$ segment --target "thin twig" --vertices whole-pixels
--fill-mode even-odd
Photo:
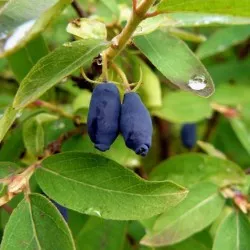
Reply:
[[[2,205],[1,208],[3,208],[8,214],[12,214],[13,210],[13,208],[6,204]]]
[[[156,0],[144,0],[140,2],[140,3],[136,8],[136,10],[131,13],[131,16],[128,21],[125,27],[120,34],[115,37],[112,39],[113,43],[112,44],[108,49],[103,52],[107,57],[108,61],[112,61],[116,56],[120,54],[129,42],[131,38],[132,35],[138,26],[145,18],[145,16],[147,12]],[[134,1],[133,4],[135,4]]]
[[[32,103],[32,105],[33,105],[46,108],[64,117],[69,119],[74,120],[75,118],[74,116],[66,112],[58,106],[55,105],[45,101],[41,100],[38,100]]]
[[[145,18],[155,17],[155,16],[166,13],[167,12],[153,11],[155,12],[147,13],[145,14]]]
[[[129,92],[131,90],[130,87],[129,83],[125,74],[121,69],[122,68],[119,68],[116,64],[112,63],[112,65],[111,63],[112,67],[117,73],[120,77],[123,82],[125,89],[125,90]]]
[[[44,154],[48,154],[50,155],[55,154],[61,152],[61,148],[63,143],[67,140],[76,135],[83,134],[85,133],[84,128],[84,126],[80,126],[76,128],[63,134],[56,140],[51,143],[47,146],[46,153]]]
[[[216,128],[217,125],[219,121],[220,114],[216,111],[215,111],[211,119],[208,121],[207,126],[207,127],[203,136],[202,141],[208,142]]]
[[[133,7],[133,11],[136,12],[137,4],[137,0],[132,0]]]
[[[103,53],[102,56],[102,77],[104,82],[106,82],[108,79],[108,64],[107,57],[105,53]]]
[[[87,17],[87,13],[83,10],[81,6],[78,2],[77,0],[73,0],[71,4],[74,9],[80,18],[81,17]]]

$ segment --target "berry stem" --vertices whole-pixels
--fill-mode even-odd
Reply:
[[[112,63],[111,65],[112,67],[117,73],[120,77],[123,82],[124,86],[126,91],[130,92],[131,91],[129,83],[125,74],[122,70],[122,69],[117,66],[116,64]]]
[[[38,100],[32,103],[32,105],[33,105],[46,108],[60,115],[69,119],[75,120],[73,119],[76,118],[72,115],[66,112],[61,108],[58,106],[42,100]]]
[[[112,61],[117,55],[119,55],[129,42],[132,35],[136,29],[139,24],[145,19],[147,12],[156,0],[143,0],[137,7],[137,1],[133,1],[133,7],[134,7],[130,18],[127,23],[125,27],[120,34],[113,38],[113,44],[106,50],[102,53],[106,54],[107,58],[108,61]]]

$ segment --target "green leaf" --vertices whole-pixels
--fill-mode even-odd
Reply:
[[[22,128],[20,127],[18,127],[9,133],[8,137],[4,140],[4,144],[2,146],[0,150],[0,161],[11,161],[15,162],[18,161],[21,155],[24,151],[24,146],[22,138]]]
[[[42,162],[42,167],[37,170],[36,177],[39,184],[46,194],[53,199],[64,206],[76,211],[92,215],[97,215],[106,219],[127,220],[133,220],[145,218],[161,213],[169,207],[176,205],[186,197],[187,190],[171,182],[150,182],[142,179],[131,171],[108,159],[98,155],[78,152],[68,152],[49,157]]]
[[[201,149],[207,153],[209,155],[217,157],[223,159],[227,159],[226,155],[217,149],[211,144],[203,141],[197,141],[197,143]]]
[[[190,192],[185,200],[181,203],[172,209],[167,211],[161,215],[157,218],[153,229],[153,233],[145,236],[141,241],[142,245],[155,246],[160,246],[171,245],[181,241],[200,231],[212,223],[219,215],[224,205],[225,201],[221,195],[219,194],[217,186],[209,183],[201,183],[190,188]]]
[[[213,101],[220,104],[225,105],[231,105],[236,106],[240,104],[245,104],[249,102],[250,91],[250,87],[248,83],[246,81],[246,84],[243,82],[238,78],[236,79],[237,83],[230,85],[232,84],[225,83],[219,84],[217,88],[216,86],[216,91],[212,98]],[[236,68],[232,69],[235,70],[239,70]]]
[[[176,13],[171,13],[158,15],[154,17],[149,18],[142,22],[142,30],[137,29],[136,34],[144,33],[144,31],[146,35],[147,30],[151,30],[162,26],[169,27],[197,27],[204,26],[227,25],[235,25],[250,24],[250,18],[229,16],[224,15],[220,15],[205,13],[196,13],[194,12],[190,13],[178,12]],[[147,23],[150,27],[145,27]]]
[[[19,112],[20,111],[18,111],[11,107],[7,107],[9,108],[6,108],[4,113],[2,117],[0,119],[0,142],[1,142],[5,135],[8,131],[11,126],[14,122]]]
[[[42,36],[39,36],[29,42],[22,48],[9,56],[8,57],[8,61],[11,68],[16,78],[19,82],[21,82],[23,78],[27,75],[31,68],[36,64],[38,60],[47,54],[48,54],[48,49]]]
[[[151,18],[148,18],[142,21],[133,34],[133,36],[145,35],[150,33],[154,31],[160,27],[163,26],[167,26],[170,22],[172,25],[173,21],[165,14],[161,14]]]
[[[250,133],[247,128],[246,124],[241,119],[237,118],[232,118],[234,119],[230,119],[230,123],[235,133],[242,145],[248,153],[249,155],[250,153]]]
[[[68,33],[69,33],[77,37],[78,38],[87,39],[91,39],[106,40],[107,38],[107,32],[106,27],[104,23],[86,18],[79,18],[81,19],[77,19],[69,23],[66,29]]]
[[[58,82],[78,68],[86,66],[90,64],[95,56],[97,56],[101,51],[107,47],[108,43],[103,41],[91,40],[81,40],[66,44],[65,44],[41,59],[31,70],[21,83],[21,84],[14,100],[14,107],[19,109],[27,105],[35,100]]]
[[[5,41],[1,43],[0,52],[0,57],[12,54],[13,53],[20,48],[26,45],[25,44],[44,30],[51,20],[56,16],[63,10],[65,6],[71,2],[70,0],[46,0],[42,1],[36,0],[32,1],[26,0],[13,0],[8,2],[0,12],[0,35],[4,35]]]
[[[81,109],[88,109],[90,103],[91,97],[92,95],[90,91],[86,90],[83,90],[79,91],[78,89],[78,94],[76,98],[74,100],[73,105],[72,103],[73,107],[73,108],[75,112]]]
[[[81,135],[79,136],[73,137],[63,144],[62,151],[80,151],[86,153],[91,153],[98,154],[102,156],[106,157],[126,167],[139,167],[140,165],[140,158],[138,155],[134,154],[134,152],[127,148],[124,142],[124,140],[122,136],[118,136],[114,143],[113,143],[111,149],[105,152],[102,152],[96,149],[93,144],[88,135],[83,136]]]
[[[38,194],[30,194],[28,198],[21,201],[12,214],[6,226],[0,250],[8,250],[25,249],[29,250],[38,249],[71,250],[75,250],[73,239],[69,229],[63,218],[53,204],[43,196]]]
[[[232,161],[245,168],[249,167],[249,155],[237,137],[228,119],[221,117],[218,125],[217,128],[214,133],[213,139],[213,143],[216,147],[217,148],[227,155],[231,160]]]
[[[211,108],[209,100],[186,92],[177,91],[179,92],[169,92],[163,97],[163,101],[162,108],[153,110],[153,114],[163,119],[165,119],[174,123],[187,123],[187,122],[191,123],[200,121],[207,118],[211,117],[212,113],[212,108]]]
[[[103,18],[105,22],[108,22],[117,21],[119,17],[120,12],[119,9],[118,5],[116,1],[117,0],[110,0],[108,1],[104,0],[100,0],[96,5],[96,15],[100,16],[102,20]]]
[[[184,42],[170,35],[163,31],[158,30],[146,35],[138,36],[133,39],[136,45],[141,51],[163,75],[180,88],[185,90],[190,91],[201,96],[207,97],[211,95],[214,91],[213,82],[209,74],[201,62],[197,59],[193,53]]]
[[[240,212],[239,211],[235,211],[227,216],[221,224],[218,229],[215,239],[213,247],[213,250],[219,250],[223,249],[232,250],[248,250],[250,245],[250,237],[249,239],[250,225],[249,220]]]
[[[42,125],[38,123],[37,122],[35,118],[32,118],[30,119],[24,123],[22,134],[23,134],[23,139],[25,147],[26,148],[28,153],[32,155],[37,156],[41,155],[43,153],[44,145],[44,131]]]
[[[225,205],[222,211],[218,217],[213,223],[209,229],[209,232],[213,239],[214,239],[215,236],[218,229],[220,225],[228,215],[232,213],[234,208],[230,206],[226,205]]]
[[[162,0],[158,6],[158,10],[160,11],[175,12],[198,12],[209,13],[224,14],[228,15],[245,16],[250,16],[249,9],[249,0],[240,0],[242,1],[234,0],[227,0],[226,2],[223,0],[209,0],[205,1],[195,0],[185,0],[180,1],[174,0]]]
[[[188,31],[183,29],[173,28],[167,28],[166,31],[175,36],[183,40],[184,40],[196,43],[200,43],[206,41],[207,39],[204,35],[200,34],[197,34],[193,32]]]
[[[239,166],[234,163],[230,161],[202,154],[196,153],[190,153],[188,154],[184,154],[172,157],[168,160],[164,161],[157,166],[152,172],[150,176],[150,180],[171,180],[181,184],[182,185],[189,187],[202,181],[210,181],[215,184],[221,187],[234,184],[241,184],[245,183],[245,175],[243,170]]]
[[[124,244],[126,234],[127,222],[123,221],[104,220],[100,218],[96,217],[90,217],[86,224],[83,227],[76,239],[76,244],[78,249],[91,250],[115,250],[122,249]]]
[[[239,86],[237,85],[242,85],[242,83],[246,83],[248,84],[250,76],[249,66],[250,60],[246,58],[246,60],[229,59],[227,62],[223,63],[218,63],[208,66],[208,69],[214,80],[219,86],[218,87],[223,84],[228,83],[230,84],[233,80],[236,86],[236,90]],[[236,93],[236,97],[238,98],[238,90]],[[232,99],[234,99],[234,96],[231,96]],[[216,93],[217,91],[217,86],[216,88]],[[212,98],[215,96],[213,94]]]
[[[171,246],[157,248],[157,250],[210,250],[212,249],[208,247],[204,244],[193,237],[191,237],[179,243],[175,244]],[[139,250],[153,250],[156,248],[143,248]]]
[[[226,50],[231,47],[236,45],[244,41],[250,37],[250,28],[249,24],[244,26],[237,26],[220,29],[219,29],[214,33],[203,43],[199,46],[197,52],[196,50],[196,54],[199,58],[203,59],[207,57],[212,56],[218,53],[220,53]]]
[[[140,78],[140,72],[142,75],[142,83],[143,83],[138,90],[138,92],[144,104],[149,108],[158,108],[162,106],[162,94],[160,82],[159,78],[157,76],[147,64],[142,60],[138,57],[134,56],[132,57],[133,67],[133,71],[134,81],[138,81]]]
[[[23,132],[22,130],[24,144],[26,148],[28,153],[34,156],[38,156],[42,154],[44,150],[44,144],[45,146],[44,139],[44,130],[42,124],[48,122],[58,119],[58,117],[56,116],[44,113],[42,113],[32,117],[26,121],[25,122],[23,126]]]

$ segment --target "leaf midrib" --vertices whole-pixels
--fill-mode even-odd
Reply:
[[[217,198],[215,197],[219,195],[218,194],[217,192],[211,195],[207,198],[201,202],[197,204],[185,213],[180,216],[173,221],[171,221],[173,222],[167,225],[169,226],[163,229],[159,232],[156,234],[160,234],[165,231],[173,225],[180,220],[184,218],[195,210],[199,208],[207,203],[214,198]]]
[[[98,189],[105,192],[113,193],[117,193],[126,195],[130,196],[149,197],[158,197],[171,196],[181,194],[186,194],[187,192],[187,190],[179,191],[181,192],[169,193],[155,195],[149,194],[144,194],[128,193],[121,191],[108,189],[100,187],[82,182],[72,179],[69,178],[53,171],[47,168],[41,168],[40,171],[46,171],[54,175],[58,176],[71,182],[79,183],[81,185],[90,187],[96,189]],[[169,183],[169,181],[165,181],[165,183]]]
[[[68,74],[68,69],[72,67],[80,61],[81,61],[83,66],[89,59],[88,56],[90,54],[99,47],[105,46],[104,45],[104,43],[101,43],[89,50],[76,60],[72,63],[68,65],[68,66],[64,68],[55,75],[48,81],[47,80],[46,86],[51,85],[51,83],[56,83],[66,76],[60,77],[56,77],[59,75],[64,74],[65,76],[65,70]],[[23,81],[25,81],[26,82],[22,85],[20,85],[20,89],[17,91],[20,92],[24,90],[22,89],[25,89],[27,85],[34,81],[30,81],[29,78],[29,73],[25,78]],[[22,101],[22,102],[18,104],[18,92],[16,96],[16,97],[14,101],[14,107],[20,108],[25,104],[22,104],[28,102],[26,101]],[[39,85],[41,86],[37,88],[36,87],[35,92],[40,92],[41,89],[44,89],[44,85]],[[28,96],[28,99],[34,99],[37,97],[30,98],[30,96]],[[83,57],[87,58],[84,60],[83,61],[82,60]],[[28,80],[26,80],[26,78],[27,76]],[[27,97],[24,99],[27,100]],[[74,70],[73,68],[72,71]]]

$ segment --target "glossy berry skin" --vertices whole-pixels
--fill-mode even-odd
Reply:
[[[186,148],[191,149],[195,146],[197,138],[196,137],[196,124],[185,124],[182,126],[181,133],[181,139],[183,144]]]
[[[152,121],[150,115],[148,111],[142,102],[138,94],[134,92],[130,92],[125,94],[121,110],[120,127],[120,131],[123,136],[127,147],[135,151],[137,155],[146,156],[151,145],[152,139],[152,130],[153,132]]]
[[[95,147],[101,151],[107,151],[118,135],[119,131],[119,122],[121,107],[121,103],[118,88],[112,83],[103,83],[96,86],[93,92],[91,99],[89,110],[87,123],[88,131],[89,136],[91,140],[95,145]]]

